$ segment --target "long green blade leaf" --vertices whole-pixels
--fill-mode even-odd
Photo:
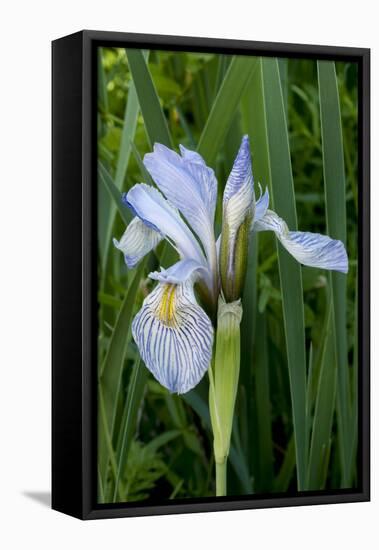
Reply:
[[[113,502],[117,502],[117,496],[121,479],[126,466],[129,448],[135,433],[138,415],[147,379],[147,370],[139,357],[134,366],[129,383],[127,397],[121,423],[120,435],[116,450],[117,466],[117,472],[113,497]]]
[[[240,56],[232,59],[224,79],[218,92],[198,144],[198,151],[209,164],[213,163],[220,147],[224,140],[233,120],[237,108],[240,102],[242,95],[249,80],[257,67],[257,58]]]
[[[98,174],[100,181],[104,186],[113,200],[112,202],[115,206],[125,224],[128,225],[132,218],[131,210],[122,202],[122,197],[121,193],[116,186],[111,176],[102,163],[99,160],[98,165]],[[108,239],[111,240],[111,234]]]
[[[114,183],[115,187],[120,191],[124,191],[124,181],[130,157],[131,149],[131,144],[134,138],[137,126],[139,110],[139,105],[134,83],[132,82],[129,89],[127,101],[125,109],[120,147],[118,155]],[[115,202],[111,201],[108,214],[107,226],[104,232],[105,237],[104,250],[102,257],[104,271],[109,259],[109,253],[116,212]],[[108,105],[107,94],[105,83],[105,79],[103,67],[99,58],[99,94],[100,100],[106,101],[106,105]],[[148,54],[146,51],[145,55],[147,58]]]
[[[279,472],[274,482],[273,488],[275,492],[284,492],[288,490],[293,474],[295,466],[295,440],[293,435],[292,435],[288,444],[283,462]]]
[[[318,73],[323,161],[327,227],[327,232],[332,238],[341,240],[346,246],[346,209],[344,160],[340,109],[336,74],[334,62],[326,61],[317,61]],[[347,487],[349,482],[348,459],[350,448],[353,444],[352,437],[353,430],[350,429],[350,420],[351,414],[349,397],[350,393],[348,371],[346,325],[346,287],[347,279],[345,274],[334,272],[330,274],[334,308],[334,336],[336,347],[338,367],[337,410],[339,441],[342,475],[342,487]]]
[[[113,331],[107,354],[101,367],[99,383],[100,383],[104,402],[104,416],[109,428],[109,432],[113,438],[113,430],[116,414],[117,405],[121,382],[122,374],[127,348],[131,337],[130,330],[134,305],[140,281],[144,271],[145,261],[143,261],[136,271],[127,291]],[[99,424],[99,460],[104,488],[106,483],[108,460],[108,456],[104,431],[101,422]]]
[[[246,398],[248,415],[245,421],[248,427],[248,450],[249,464],[254,474],[254,479],[259,479],[259,470],[262,463],[258,446],[257,436],[259,428],[256,407],[257,401],[252,382],[256,365],[255,366],[253,354],[257,340],[256,336],[257,302],[257,286],[258,248],[259,243],[258,234],[253,233],[250,239],[248,264],[243,299],[244,312],[241,328],[242,339],[241,344],[242,353],[241,358],[241,381],[246,388],[247,394]],[[270,180],[270,170],[264,106],[261,75],[261,62],[259,58],[256,70],[247,85],[241,102],[242,122],[243,133],[249,134],[252,154],[254,181],[257,189],[259,181],[265,189]]]
[[[151,147],[157,142],[172,148],[172,142],[166,119],[160,104],[158,95],[151,77],[148,67],[141,50],[135,49],[126,49],[127,57],[133,80],[135,84],[140,107],[142,113],[147,134]]]
[[[327,327],[324,336],[323,349],[314,416],[310,449],[308,469],[308,490],[320,490],[324,488],[325,478],[325,474],[327,471],[329,455],[328,449],[330,445],[332,425],[335,406],[335,401],[337,374],[337,366],[335,352],[334,340],[332,336],[333,312],[333,307],[331,302],[328,312],[326,322]]]
[[[306,431],[306,361],[304,327],[303,290],[302,284],[301,267],[281,246],[277,244],[285,333],[290,384],[295,441],[298,489],[302,491],[306,487],[307,455],[308,449]],[[275,58],[263,58],[257,78],[261,78],[261,86],[263,97],[265,117],[265,127],[260,130],[260,137],[266,137],[270,168],[270,179],[269,184],[272,207],[287,223],[291,230],[297,230],[297,217],[286,118],[283,101],[278,63]]]
[[[256,340],[259,344],[256,346],[255,391],[255,396],[257,412],[257,426],[258,430],[256,443],[259,447],[259,467],[258,471],[256,491],[266,492],[271,489],[274,473],[273,467],[274,463],[272,440],[270,390],[267,340],[266,319],[264,313],[257,315],[257,334]]]

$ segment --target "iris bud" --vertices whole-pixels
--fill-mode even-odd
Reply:
[[[254,213],[255,205],[253,181],[249,141],[248,137],[244,136],[225,188],[223,200],[223,220],[220,249],[220,271],[222,291],[227,302],[237,301],[241,296],[246,273],[249,236],[250,229]]]

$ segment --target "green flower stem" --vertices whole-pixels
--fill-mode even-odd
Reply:
[[[223,496],[227,494],[226,480],[227,466],[227,460],[229,453],[233,421],[235,401],[237,392],[240,363],[240,324],[242,316],[242,308],[239,300],[228,304],[220,296],[218,307],[218,312],[215,355],[213,364],[209,371],[210,384],[209,401],[210,412],[214,441],[214,452],[216,467],[216,496]]]
[[[224,460],[224,461],[220,463],[216,462],[216,496],[226,496],[227,492],[227,459]]]

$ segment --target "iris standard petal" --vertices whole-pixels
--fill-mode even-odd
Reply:
[[[330,237],[315,233],[295,231],[289,231],[286,223],[273,211],[268,209],[264,217],[254,223],[254,230],[259,231],[269,230],[274,231],[282,244],[293,257],[301,263],[307,266],[339,271],[344,273],[348,273],[348,259],[345,247],[341,241],[332,239]]]
[[[182,156],[160,144],[155,144],[153,152],[145,155],[144,160],[145,165],[158,187],[172,204],[181,212],[201,241],[208,258],[214,256],[214,244],[213,225],[215,208],[217,197],[217,182],[213,170],[207,167],[205,163],[197,153],[191,152],[181,146]]]
[[[161,270],[150,273],[149,277],[154,280],[164,283],[168,283],[179,284],[187,280],[192,277],[194,281],[198,276],[206,280],[207,278],[211,280],[209,271],[205,267],[194,260],[186,259],[185,260],[181,260],[167,269],[161,268]]]
[[[129,225],[119,241],[114,238],[113,243],[115,247],[124,253],[125,261],[129,269],[135,267],[142,258],[149,252],[158,245],[163,238],[162,234],[148,226],[136,216]]]
[[[224,222],[227,223],[229,230],[229,236],[232,238],[236,233],[247,215],[253,216],[255,199],[254,194],[254,187],[251,162],[250,147],[248,136],[244,136],[225,187],[223,198],[223,210]]]
[[[195,237],[189,228],[181,218],[178,212],[163,196],[158,190],[145,184],[137,184],[131,188],[129,192],[123,196],[123,200],[144,223],[144,224],[165,236],[178,251],[182,258],[192,258],[205,265],[205,258]]]
[[[132,324],[132,334],[145,364],[157,380],[171,392],[180,393],[186,393],[198,384],[209,367],[212,355],[213,337],[213,328],[210,320],[201,307],[197,304],[193,289],[193,281],[190,279],[179,285],[159,283],[152,293],[148,295]]]
[[[213,223],[217,199],[217,181],[213,169],[207,166],[204,160],[199,153],[190,150],[179,144],[179,147],[184,165],[191,174],[197,185],[198,190],[208,213],[211,221]]]

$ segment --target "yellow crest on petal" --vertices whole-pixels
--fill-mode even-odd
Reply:
[[[158,317],[161,322],[166,325],[171,327],[175,326],[175,311],[176,291],[177,285],[173,284],[165,284],[160,302],[158,308]]]

